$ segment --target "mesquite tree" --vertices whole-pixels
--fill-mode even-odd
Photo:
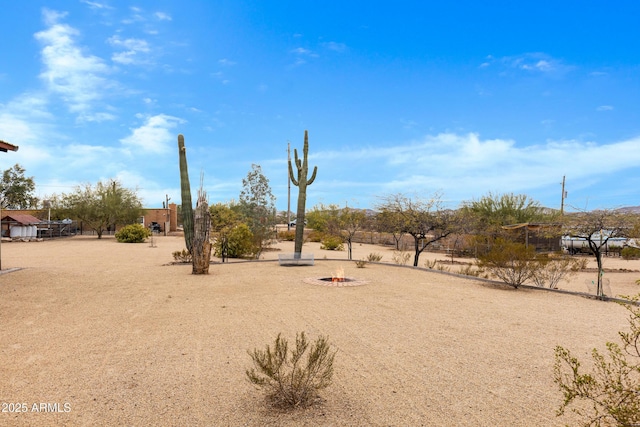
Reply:
[[[317,166],[315,166],[311,177],[307,179],[308,173],[308,133],[305,129],[303,152],[303,160],[298,158],[297,149],[294,149],[294,157],[297,170],[297,179],[294,175],[291,159],[288,163],[290,178],[293,184],[299,188],[298,202],[297,207],[295,243],[295,247],[294,252],[298,258],[302,250],[304,234],[304,228],[306,197],[307,186],[311,185],[315,180],[317,172]]]
[[[563,218],[563,228],[566,236],[582,239],[587,242],[590,250],[596,259],[598,270],[596,295],[599,299],[604,297],[602,281],[602,277],[604,273],[603,264],[603,254],[608,248],[608,243],[611,238],[622,237],[627,237],[633,226],[633,221],[629,216],[612,210],[600,210],[596,211],[567,214]]]

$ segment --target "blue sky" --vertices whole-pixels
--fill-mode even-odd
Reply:
[[[201,172],[211,203],[237,199],[252,164],[260,164],[282,211],[287,207],[287,144],[301,152],[305,130],[309,130],[310,166],[318,166],[318,178],[308,189],[307,209],[320,203],[373,208],[382,196],[398,193],[424,198],[438,192],[450,208],[491,193],[523,193],[549,207],[560,207],[562,176],[566,176],[567,206],[582,210],[640,205],[640,28],[638,1],[476,1],[320,2],[216,0],[200,1],[31,0],[22,2],[3,2],[0,23],[4,36],[0,38],[0,138],[21,148],[0,156],[0,170],[19,162],[36,181],[38,197],[73,191],[74,185],[117,177],[125,186],[137,190],[147,207],[160,207],[166,195],[180,204],[177,133],[185,134],[191,182],[195,193]],[[292,186],[291,204],[294,211],[298,189]]]

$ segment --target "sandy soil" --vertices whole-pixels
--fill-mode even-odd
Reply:
[[[40,426],[57,425],[278,426],[433,426],[456,425],[487,426],[550,426],[576,422],[571,413],[558,419],[555,414],[562,397],[552,380],[553,348],[562,344],[587,363],[592,347],[604,348],[605,341],[617,341],[617,331],[626,329],[627,312],[617,304],[535,289],[515,290],[465,278],[385,264],[369,264],[363,269],[346,260],[346,252],[327,252],[310,243],[304,247],[317,258],[314,267],[279,267],[276,254],[293,251],[293,243],[282,243],[262,261],[212,265],[209,276],[192,276],[190,265],[171,265],[171,253],[184,247],[182,236],[160,236],[151,244],[119,244],[112,238],[78,237],[42,242],[1,244],[2,269],[21,268],[0,277],[0,426]],[[279,332],[292,339],[297,331],[306,331],[311,338],[326,334],[337,349],[334,384],[323,393],[323,405],[286,414],[268,409],[261,394],[245,380],[244,370],[252,364],[246,351],[272,342]],[[635,271],[607,273],[614,294],[637,294],[640,262],[606,259],[606,268]],[[348,277],[367,281],[366,285],[353,287],[330,287],[308,284],[304,279],[330,276],[341,266]],[[391,249],[356,244],[354,259],[377,251],[390,264]],[[594,273],[582,273],[560,288],[583,292]],[[435,254],[423,254],[423,258],[438,258]]]

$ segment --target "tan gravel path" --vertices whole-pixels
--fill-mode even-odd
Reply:
[[[617,331],[626,328],[626,311],[617,305],[569,295],[526,289],[514,290],[477,281],[391,265],[370,264],[361,269],[345,259],[347,254],[323,251],[311,243],[304,247],[316,256],[315,267],[280,267],[274,260],[279,252],[267,252],[265,262],[214,264],[209,276],[192,276],[188,265],[170,265],[172,252],[184,247],[182,236],[155,237],[156,248],[146,244],[119,244],[112,238],[78,237],[42,242],[1,244],[2,269],[22,268],[0,276],[0,402],[26,404],[27,413],[0,413],[1,426],[95,425],[166,426],[421,426],[552,426],[574,421],[571,417],[557,418],[555,412],[562,398],[552,381],[553,349],[559,343],[587,361],[590,349],[617,338]],[[261,395],[244,379],[244,370],[251,365],[247,350],[270,343],[280,331],[288,338],[303,330],[313,337],[327,334],[337,349],[334,384],[323,393],[324,405],[291,413],[277,413],[267,409]],[[347,276],[368,281],[361,287],[327,287],[305,283],[303,279],[329,276],[341,266]],[[618,293],[637,293],[637,272],[611,273],[612,290]],[[377,251],[390,263],[391,250],[356,244],[355,259]],[[607,260],[610,267],[640,270],[638,262]],[[583,292],[586,273],[562,287]],[[291,252],[293,243],[281,243],[279,249]],[[44,402],[43,408],[60,412],[32,412]]]

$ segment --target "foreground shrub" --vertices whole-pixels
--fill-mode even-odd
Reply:
[[[181,250],[183,251],[175,251],[171,254],[176,262],[186,263],[190,263],[192,262],[192,258],[191,253],[186,249]]]
[[[532,246],[528,247],[522,244],[499,238],[495,240],[489,250],[483,253],[478,256],[478,267],[485,269],[508,285],[517,288],[522,285],[531,278],[539,266],[536,257],[535,249]]]
[[[612,342],[606,343],[608,358],[596,349],[592,350],[593,368],[592,372],[584,373],[579,360],[568,350],[560,346],[555,348],[554,380],[562,392],[565,399],[557,412],[558,417],[564,413],[565,409],[570,406],[573,412],[583,417],[585,426],[640,426],[640,353],[640,307],[634,304],[624,305],[630,313],[629,322],[630,332],[618,332],[622,342],[622,347]],[[637,304],[638,296],[631,300]]]
[[[331,384],[333,373],[333,363],[336,352],[330,350],[330,345],[325,337],[321,336],[314,343],[310,345],[306,338],[305,333],[296,334],[295,348],[290,351],[287,340],[278,335],[272,349],[268,344],[265,350],[254,349],[248,352],[252,359],[254,366],[246,371],[247,379],[252,383],[265,391],[270,402],[276,406],[286,408],[305,407],[314,403],[318,398],[318,391],[327,387]]]
[[[125,243],[140,243],[144,242],[146,238],[150,237],[152,233],[149,229],[145,228],[142,224],[137,223],[128,225],[122,228],[115,233],[115,237],[118,242]]]
[[[366,264],[367,264],[367,260],[363,259],[359,260],[356,260],[355,263],[358,269],[359,268],[365,268]]]
[[[329,250],[342,251],[344,248],[342,238],[335,236],[325,236],[321,243],[321,249]]]

